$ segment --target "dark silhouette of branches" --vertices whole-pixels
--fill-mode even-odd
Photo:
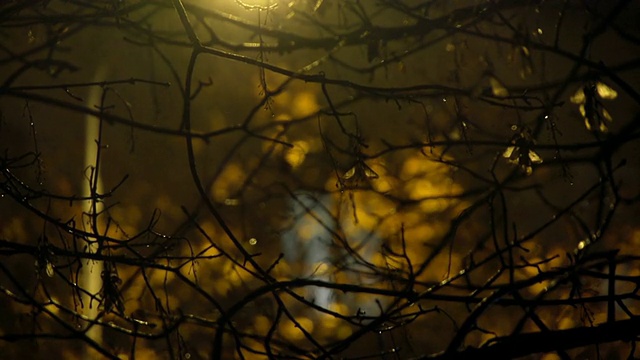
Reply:
[[[633,1],[515,0],[222,0],[213,2],[201,0],[5,1],[0,11],[0,358],[110,358],[455,359],[536,357],[587,358],[635,358],[640,300],[638,202],[640,99],[639,5]]]

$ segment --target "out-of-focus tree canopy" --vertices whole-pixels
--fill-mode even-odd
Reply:
[[[630,0],[25,0],[0,3],[0,358],[221,359],[329,359],[624,358],[639,357],[640,211],[640,4]]]

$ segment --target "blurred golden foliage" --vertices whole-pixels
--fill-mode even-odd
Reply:
[[[312,358],[513,358],[532,355],[544,358],[636,358],[638,299],[638,142],[639,80],[630,74],[637,69],[639,4],[624,0],[605,2],[526,1],[233,1],[53,1],[0,4],[0,77],[0,357],[7,358],[217,359]],[[577,334],[574,342],[555,343],[564,334]],[[522,341],[532,334],[541,340]]]

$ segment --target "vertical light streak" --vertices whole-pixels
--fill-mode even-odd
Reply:
[[[95,177],[94,173],[99,167],[98,160],[98,141],[100,129],[100,120],[91,115],[86,115],[84,119],[85,127],[85,137],[83,171],[83,183],[82,196],[91,197],[91,200],[87,200],[83,208],[83,224],[86,231],[95,233],[99,226],[96,222],[98,214],[103,210],[103,203],[95,199],[93,191],[98,194],[102,194],[102,182],[99,175]],[[102,287],[101,274],[103,270],[103,261],[87,260],[83,263],[79,276],[79,286],[88,293],[82,293],[82,303],[84,307],[84,315],[93,320],[97,318],[99,313],[97,301],[87,294],[98,295]],[[89,92],[86,104],[90,109],[100,105],[104,88],[94,85]],[[102,344],[102,327],[94,325],[86,324],[87,336],[98,343]],[[106,65],[101,65],[96,71],[93,81],[97,82],[105,80]],[[96,253],[99,246],[97,242],[80,244],[86,247],[86,253]],[[95,354],[87,344],[85,350],[84,359],[91,359]]]

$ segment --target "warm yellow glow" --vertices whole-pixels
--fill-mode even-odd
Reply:
[[[380,177],[379,179],[374,182],[372,182],[372,186],[377,192],[384,193],[394,190],[396,186],[396,184],[393,178],[387,177]]]
[[[242,184],[245,179],[245,174],[243,169],[236,163],[229,163],[224,169],[220,176],[211,188],[211,196],[218,202],[223,202],[227,199],[232,198],[236,195],[235,193]]]
[[[214,286],[212,290],[216,293],[220,295],[225,296],[231,291],[232,287],[230,283],[226,281],[217,281]]]
[[[307,154],[309,150],[309,143],[305,141],[295,141],[292,148],[287,149],[284,155],[285,161],[294,169],[300,166],[304,161]]]
[[[289,280],[291,277],[292,272],[293,274],[292,267],[287,261],[283,260],[282,259],[274,269],[273,268],[272,274],[277,281],[282,281]]]
[[[212,221],[206,220],[206,221],[201,222],[200,227],[207,236],[211,239],[215,238],[216,236],[216,226]],[[210,242],[208,241],[204,235],[202,235],[201,241],[200,241],[204,249],[205,248],[210,246]]]
[[[317,330],[321,331],[323,337],[324,336],[333,335],[334,332],[336,327],[340,324],[340,319],[339,319],[334,316],[330,314],[322,313],[322,318],[320,322],[321,326],[322,327]]]
[[[235,2],[235,4],[242,8],[246,10],[270,10],[275,9],[278,5],[278,0],[229,0]]]
[[[261,334],[266,334],[269,330],[271,326],[271,322],[266,316],[262,315],[258,315],[254,318],[253,322],[256,333]]]
[[[91,181],[84,179],[83,184],[82,195],[89,197],[95,196],[92,192],[99,194],[104,193],[100,176],[95,176],[91,169],[100,169],[101,165],[97,156],[99,143],[100,135],[100,120],[91,115],[85,115],[85,127],[84,164],[85,174]],[[88,305],[94,300],[90,295],[99,294],[103,285],[101,275],[103,268],[103,262],[90,260],[84,263],[79,275],[79,286],[87,292],[82,294],[82,300],[85,305],[83,310],[88,318],[95,319],[99,316],[98,306]],[[87,100],[86,107],[100,107],[105,89],[94,86],[90,91]],[[84,214],[93,214],[92,219],[96,219],[98,214],[104,210],[104,203],[96,201],[85,201],[83,210]],[[98,343],[102,343],[102,328],[98,326],[87,325],[87,336]],[[94,75],[94,81],[100,81],[106,79],[108,67],[102,64],[96,71]],[[90,219],[83,224],[90,231],[102,232],[104,228],[103,224],[92,224]],[[87,252],[94,253],[99,252],[98,243],[87,244],[80,241],[79,247],[87,246]],[[87,345],[85,352],[91,351]]]
[[[349,307],[345,304],[343,303],[333,302],[328,305],[329,310],[342,315],[347,315],[349,311]]]
[[[407,179],[422,175],[428,175],[432,178],[434,177],[441,178],[448,175],[449,166],[444,164],[429,160],[421,154],[417,154],[405,160],[402,167],[401,176],[403,179]],[[442,160],[453,160],[451,157],[445,156]]]
[[[342,339],[346,338],[351,335],[353,331],[349,325],[342,325],[337,329],[336,336],[338,339]]]
[[[570,97],[570,101],[575,104],[584,104],[585,100],[585,95],[582,87],[581,87]],[[583,112],[584,107],[582,107],[581,112]]]
[[[272,98],[273,102],[273,108],[275,115],[273,120],[280,121],[289,121],[293,119],[303,118],[315,114],[320,108],[316,95],[313,91],[305,90],[294,90],[284,92]]]
[[[499,97],[506,97],[509,95],[508,91],[504,85],[496,78],[492,76],[491,78],[490,76],[490,82],[492,93],[494,96]]]
[[[578,250],[582,250],[586,247],[587,243],[586,241],[580,241],[577,246]]]
[[[615,99],[617,96],[617,92],[605,84],[599,81],[596,85],[596,89],[599,96],[604,99]]]
[[[293,101],[291,105],[291,113],[295,118],[305,117],[310,115],[318,111],[319,107],[315,94],[309,91],[303,91],[298,93],[294,96]]]
[[[296,340],[300,340],[304,338],[304,334],[301,329],[298,328],[295,323],[289,321],[280,323],[280,329],[284,337],[288,339]],[[310,333],[313,332],[314,324],[312,320],[306,317],[297,317],[296,320],[300,326],[306,331]]]
[[[556,353],[545,353],[541,358],[541,360],[559,360],[562,358]]]
[[[313,275],[316,276],[321,276],[327,274],[331,269],[331,268],[327,263],[321,262],[319,262],[315,264],[310,264],[310,266],[313,270]]]
[[[576,326],[575,320],[569,317],[564,317],[560,319],[557,326],[558,330],[563,330],[570,329]]]

